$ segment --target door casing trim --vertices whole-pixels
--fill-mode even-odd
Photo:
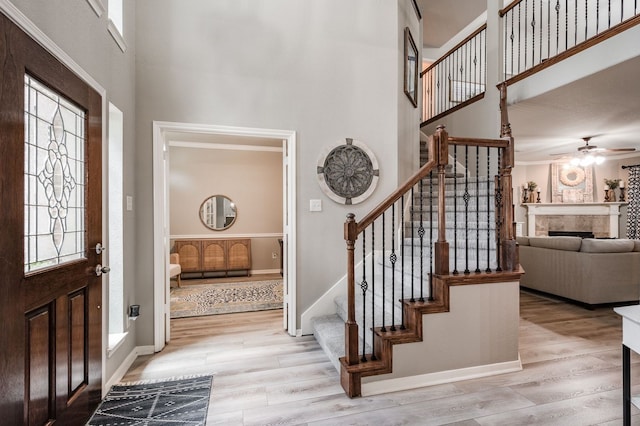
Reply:
[[[156,352],[161,351],[165,344],[165,329],[166,313],[165,300],[169,300],[168,270],[169,264],[169,234],[167,193],[168,187],[165,157],[169,147],[169,142],[165,136],[167,132],[182,132],[232,136],[239,136],[287,140],[288,158],[287,176],[282,176],[288,183],[284,196],[287,201],[287,211],[282,214],[288,218],[288,226],[282,233],[288,236],[286,271],[287,280],[286,303],[288,307],[287,318],[287,331],[291,336],[296,336],[296,147],[296,132],[292,130],[285,130],[222,126],[222,125],[153,121],[153,191],[154,207],[153,211],[154,247],[153,251],[154,303],[154,347]]]

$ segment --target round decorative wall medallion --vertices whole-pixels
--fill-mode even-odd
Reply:
[[[364,143],[346,137],[346,143],[331,149],[321,155],[318,161],[317,170],[317,177],[322,190],[328,197],[337,202],[348,205],[360,203],[370,196],[376,187],[379,176],[379,169],[377,160],[374,155]]]
[[[570,187],[577,186],[585,180],[585,172],[583,168],[576,166],[569,166],[561,169],[559,178],[562,183],[563,184]]]

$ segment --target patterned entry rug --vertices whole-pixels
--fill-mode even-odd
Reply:
[[[179,288],[172,288],[170,296],[171,310],[171,318],[178,318],[207,315],[278,309],[283,307],[283,279],[273,279],[275,280],[252,281],[210,284],[184,285]]]
[[[114,385],[105,397],[87,424],[91,426],[138,425],[158,426],[163,425],[205,425],[212,381],[212,375],[191,377],[172,380],[137,382],[118,385]]]

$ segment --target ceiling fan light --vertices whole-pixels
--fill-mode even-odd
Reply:
[[[598,166],[599,165],[605,162],[605,157],[603,156],[596,156],[595,158],[595,162]]]
[[[581,160],[581,165],[586,166],[593,164],[595,161],[594,155],[588,154]]]
[[[570,162],[571,165],[574,166],[580,165],[581,161],[579,158],[575,157],[571,159]]]

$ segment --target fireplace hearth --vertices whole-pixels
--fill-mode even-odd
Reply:
[[[575,236],[583,238],[594,238],[594,233],[589,231],[576,231],[554,230],[549,230],[548,233],[549,236]]]

